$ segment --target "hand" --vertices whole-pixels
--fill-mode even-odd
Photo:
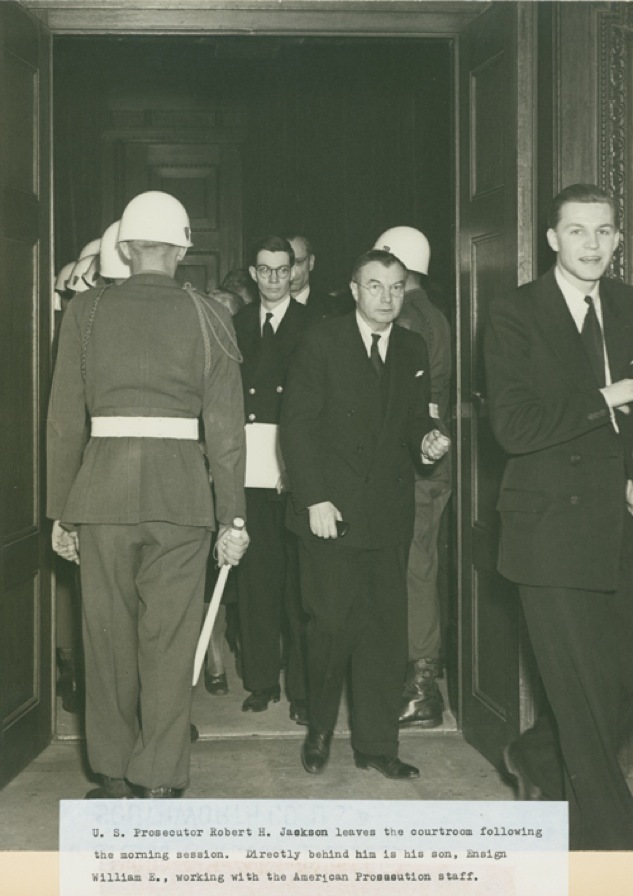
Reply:
[[[330,502],[327,501],[312,505],[308,508],[309,512],[309,519],[311,532],[316,536],[322,538],[338,538],[336,526],[336,520],[342,520],[342,516],[338,509]]]
[[[53,550],[63,558],[76,564],[80,563],[79,554],[79,542],[78,533],[74,530],[67,530],[61,526],[60,521],[54,521],[52,529],[52,544]]]
[[[237,566],[247,549],[250,542],[250,538],[245,528],[238,530],[229,525],[220,525],[216,545],[216,551],[218,564],[220,567],[226,565]]]
[[[633,515],[633,480],[628,480],[626,484],[626,499],[627,507],[629,514]]]
[[[633,379],[623,379],[604,387],[600,390],[607,404],[611,408],[620,408],[624,405],[627,405],[633,401]],[[628,409],[622,412],[627,413]]]
[[[276,491],[278,495],[289,490],[289,479],[286,471],[282,471],[280,475],[279,479],[276,485]]]
[[[422,457],[432,462],[439,460],[448,452],[451,444],[450,438],[437,429],[435,429],[426,434],[422,441],[421,448]]]

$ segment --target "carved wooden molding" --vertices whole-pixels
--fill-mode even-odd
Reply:
[[[633,137],[633,128],[627,98],[627,85],[633,72],[633,62],[631,51],[633,44],[633,7],[624,3],[611,3],[608,10],[598,12],[599,30],[599,157],[599,184],[614,197],[617,203],[621,222],[625,226],[627,219],[627,200],[631,202],[631,180],[628,170],[631,153],[630,141]],[[611,268],[614,275],[625,280],[630,272],[633,245],[628,233],[614,254]]]

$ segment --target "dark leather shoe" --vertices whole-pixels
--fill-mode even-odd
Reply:
[[[228,694],[228,686],[226,673],[222,673],[218,675],[211,674],[206,668],[205,670],[204,678],[206,691],[215,696],[224,695]]]
[[[392,779],[411,779],[420,777],[418,768],[403,762],[397,757],[381,755],[369,755],[355,751],[354,755],[356,767],[363,769],[374,768],[386,777]]]
[[[329,760],[332,732],[323,732],[311,729],[308,734],[302,748],[301,757],[303,766],[306,771],[311,774],[318,774],[323,770]]]
[[[404,728],[415,727],[428,728],[439,727],[443,721],[444,699],[434,679],[418,682],[415,694],[410,696],[405,693],[405,695],[399,717],[399,727]]]
[[[252,693],[245,699],[242,705],[242,711],[260,712],[266,710],[270,702],[276,703],[280,701],[280,687],[278,685],[272,688],[263,689]]]
[[[91,790],[85,795],[84,799],[132,799],[136,797],[131,786],[123,778],[113,778],[103,775],[96,776],[100,782],[100,786]]]
[[[309,725],[309,719],[307,701],[302,699],[298,699],[290,702],[289,718],[300,725]]]
[[[535,801],[543,799],[543,794],[540,786],[534,783],[531,779],[522,761],[515,744],[508,744],[503,751],[503,757],[505,769],[508,774],[515,779],[517,786],[517,799],[523,801]]]
[[[137,789],[141,798],[148,799],[176,799],[181,797],[183,793],[183,789],[175,788],[164,786],[153,788],[147,788],[139,787]]]
[[[192,722],[190,725],[190,742],[193,743],[199,739],[199,731],[197,727]]]

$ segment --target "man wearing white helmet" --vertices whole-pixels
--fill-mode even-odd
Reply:
[[[206,562],[216,517],[219,525],[217,548],[219,563],[237,564],[246,548],[249,536],[230,532],[233,519],[244,515],[244,443],[242,397],[238,357],[229,312],[207,297],[181,288],[173,278],[177,267],[191,245],[188,213],[172,195],[153,191],[136,196],[123,211],[117,239],[132,275],[121,283],[87,291],[73,299],[63,323],[48,416],[48,514],[53,520],[53,547],[62,556],[81,564],[86,682],[86,735],[89,763],[100,785],[87,798],[179,797],[189,780],[191,678],[195,648],[201,625]],[[199,416],[203,420],[205,446],[215,490],[215,512],[205,463],[198,445]]]
[[[436,727],[441,724],[444,702],[436,680],[442,673],[440,607],[438,587],[438,537],[442,516],[451,494],[451,456],[446,456],[424,474],[417,472],[415,487],[415,523],[407,570],[409,643],[409,663],[405,682],[400,720],[401,727]],[[449,415],[451,364],[451,335],[447,320],[430,300],[424,288],[430,259],[430,246],[424,234],[412,227],[399,226],[387,230],[376,240],[375,247],[392,252],[407,268],[404,303],[396,323],[423,335],[429,351],[431,379],[431,415],[446,423]]]

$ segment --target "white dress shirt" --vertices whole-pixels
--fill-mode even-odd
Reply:
[[[261,333],[265,322],[267,314],[272,314],[270,321],[275,334],[289,306],[291,298],[290,294],[286,299],[279,303],[271,309],[266,309],[262,303],[260,306],[260,333]]]

